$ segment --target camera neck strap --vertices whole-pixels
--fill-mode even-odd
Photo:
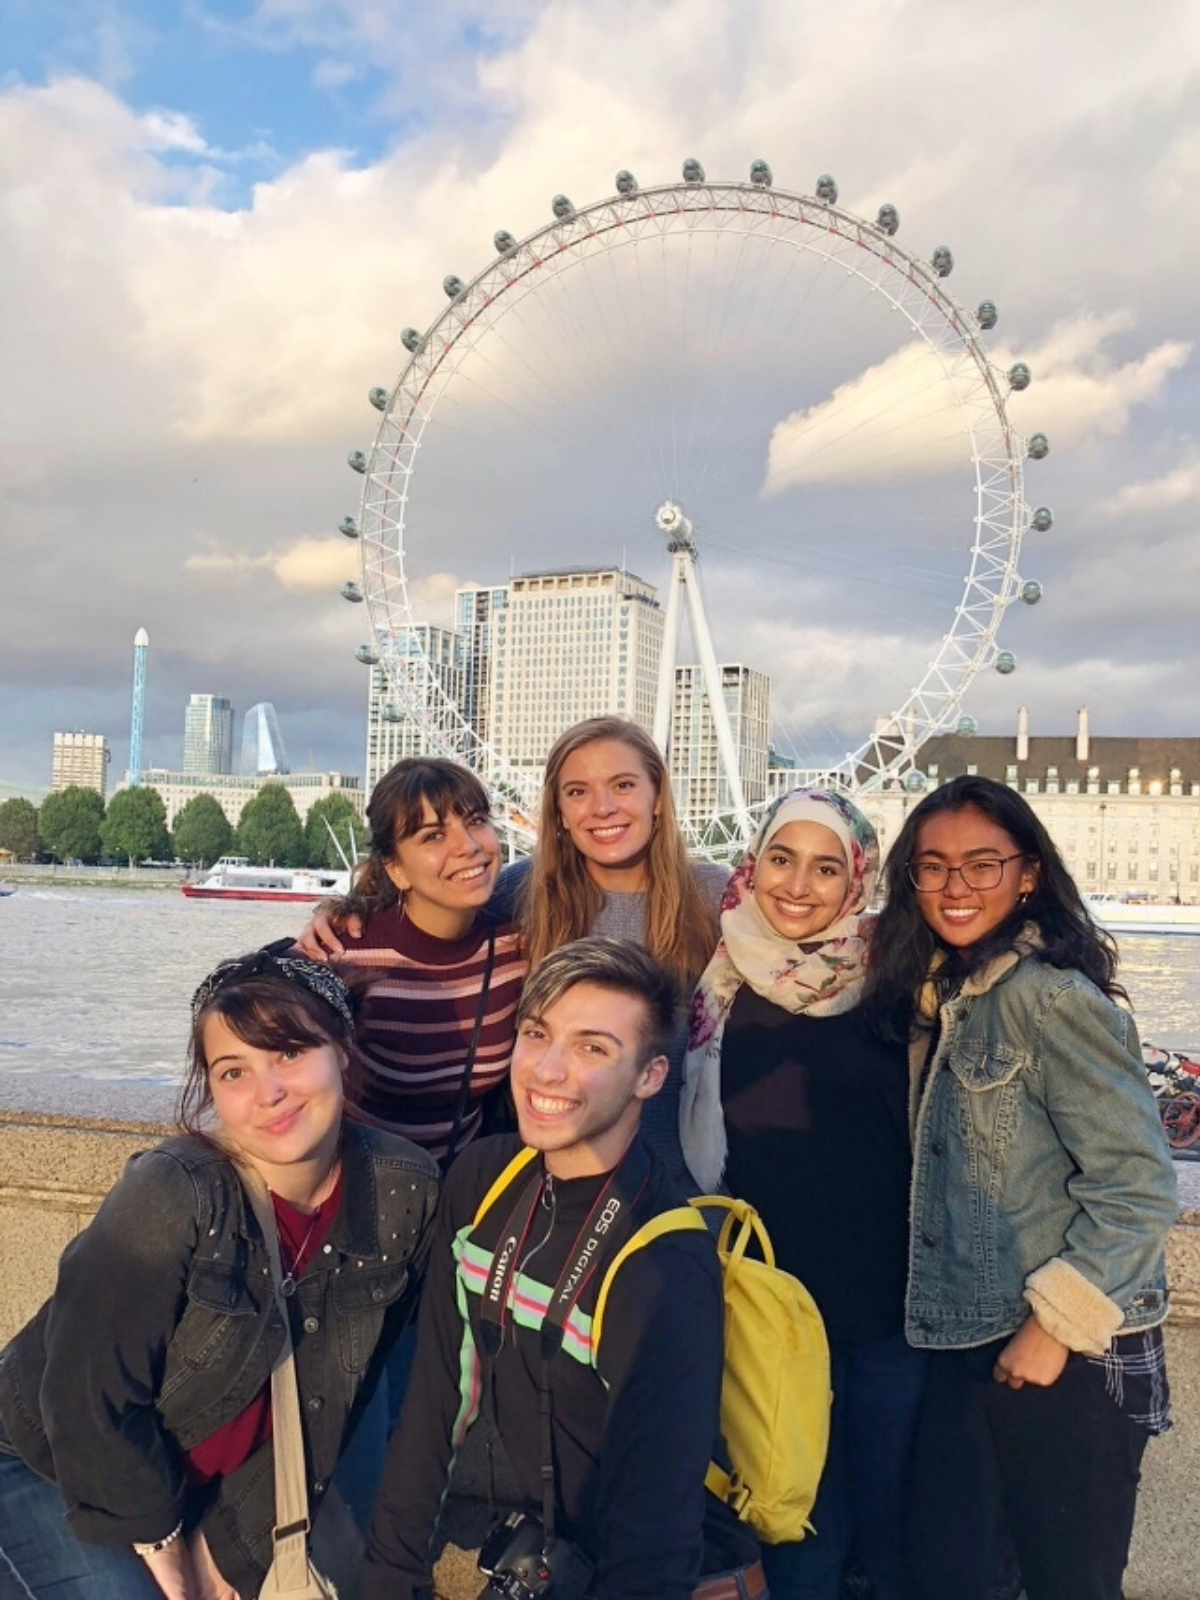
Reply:
[[[628,1222],[649,1178],[649,1157],[636,1138],[616,1168],[610,1173],[581,1226],[553,1288],[540,1331],[539,1404],[541,1423],[541,1479],[543,1520],[548,1541],[554,1538],[556,1500],[553,1437],[553,1408],[548,1365],[561,1348],[567,1318],[592,1280],[605,1269],[629,1231]],[[538,1173],[520,1194],[501,1233],[483,1294],[480,1331],[482,1352],[491,1364],[502,1348],[509,1302],[537,1207],[545,1194],[553,1195],[553,1181]]]

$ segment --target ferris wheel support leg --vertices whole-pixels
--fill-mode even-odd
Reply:
[[[697,585],[685,577],[693,635],[699,656],[723,767],[728,781],[732,808],[744,839],[749,840],[753,830],[746,802],[730,723],[722,689],[722,682],[701,597]]]
[[[664,758],[668,758],[674,698],[675,670],[677,662],[680,619],[679,593],[686,582],[683,553],[675,552],[673,562],[656,692],[653,737]]]

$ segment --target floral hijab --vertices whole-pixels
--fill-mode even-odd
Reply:
[[[721,905],[721,940],[693,995],[681,1103],[681,1140],[689,1168],[702,1188],[716,1188],[723,1170],[726,1148],[720,1101],[720,1057],[725,1024],[739,988],[746,982],[765,999],[796,1015],[830,1016],[852,1009],[861,996],[866,948],[865,915],[879,875],[879,848],[875,830],[861,811],[840,792],[820,789],[797,789],[781,797],[767,814],[728,885]],[[796,821],[817,822],[835,834],[841,844],[849,872],[845,897],[832,922],[813,941],[788,941],[772,928],[755,901],[753,892],[757,862],[781,828]]]

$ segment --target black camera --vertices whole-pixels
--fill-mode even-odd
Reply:
[[[547,1541],[544,1527],[540,1519],[521,1512],[512,1512],[489,1532],[479,1552],[477,1565],[490,1581],[478,1600],[491,1596],[503,1596],[507,1600],[585,1600],[595,1565],[575,1546],[560,1537]]]

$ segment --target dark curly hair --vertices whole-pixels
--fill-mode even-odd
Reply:
[[[908,1038],[917,996],[935,951],[942,948],[947,958],[943,971],[950,983],[961,979],[1009,947],[1021,926],[1034,922],[1043,941],[1039,959],[1064,970],[1078,970],[1109,996],[1128,998],[1116,980],[1117,958],[1116,942],[1092,920],[1074,881],[1046,829],[1024,797],[1005,784],[974,774],[956,778],[928,794],[910,813],[890,850],[885,867],[886,899],[873,931],[863,1004],[875,1030],[887,1039],[901,1041]],[[949,950],[926,923],[906,868],[918,849],[921,826],[931,817],[974,807],[1005,831],[1028,862],[1037,866],[1036,886],[997,928],[966,950]]]

